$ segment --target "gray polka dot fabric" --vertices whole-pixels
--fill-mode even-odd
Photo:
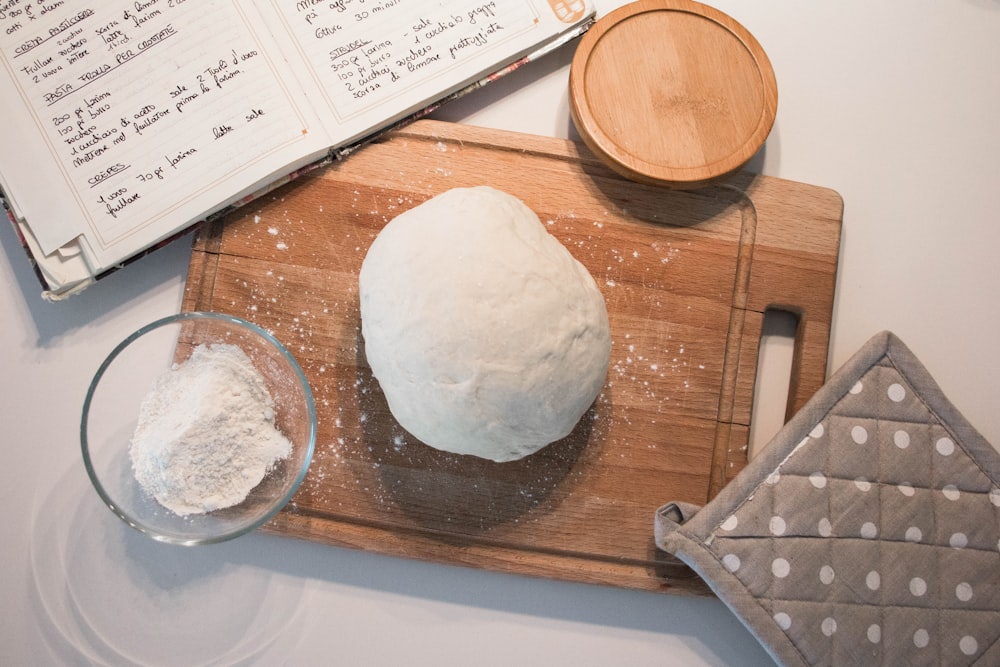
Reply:
[[[676,555],[700,574],[781,665],[1000,665],[1000,456],[948,400],[920,362],[894,334],[885,331],[872,339],[833,377],[741,474],[704,508],[671,502],[658,510],[655,521],[656,546]]]

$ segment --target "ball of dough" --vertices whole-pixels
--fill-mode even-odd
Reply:
[[[452,189],[396,217],[380,232],[365,257],[359,276],[361,320],[367,359],[398,424],[429,446],[452,453],[469,454],[499,462],[522,458],[569,434],[602,390],[610,357],[610,332],[604,299],[591,275],[543,225],[535,213],[516,197],[486,186]]]

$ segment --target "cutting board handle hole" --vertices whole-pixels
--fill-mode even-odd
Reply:
[[[790,390],[797,331],[800,320],[799,316],[789,311],[780,309],[767,309],[764,314],[758,353],[756,381],[754,390],[748,452],[748,459],[751,460],[764,449],[785,423]]]

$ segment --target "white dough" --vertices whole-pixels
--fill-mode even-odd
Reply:
[[[454,188],[396,217],[379,233],[364,259],[359,278],[362,330],[368,362],[386,397],[391,412],[402,427],[428,445],[449,452],[473,455],[500,462],[520,459],[569,434],[599,394],[604,384],[610,356],[609,324],[604,300],[592,276],[542,224],[535,213],[517,198],[491,187]]]

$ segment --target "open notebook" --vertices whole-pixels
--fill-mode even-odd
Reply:
[[[590,0],[512,0],[501,2],[458,0],[174,0],[112,1],[86,5],[66,2],[32,3],[15,1],[0,4],[0,200],[34,262],[48,299],[58,299],[81,290],[103,275],[219,211],[244,202],[300,172],[345,155],[380,132],[418,116],[561,45],[588,29],[594,18]]]

